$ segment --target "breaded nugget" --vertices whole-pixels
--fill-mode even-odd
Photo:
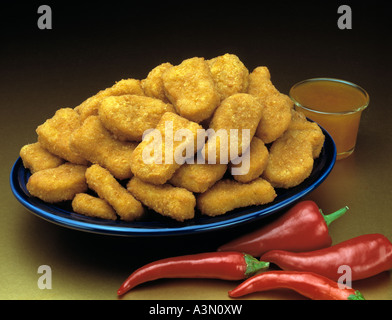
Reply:
[[[197,207],[203,215],[214,216],[222,215],[232,210],[253,205],[261,205],[269,203],[275,199],[276,195],[275,191],[271,184],[261,178],[259,178],[251,182],[244,184],[239,182],[227,179],[217,182],[214,186],[204,193],[197,196]]]
[[[71,135],[70,142],[71,148],[80,154],[94,164],[98,164],[107,169],[119,180],[127,179],[133,176],[130,163],[131,156],[138,143],[133,142],[123,142],[115,139],[107,129],[103,125],[98,116],[91,116],[85,120],[82,126]]]
[[[132,221],[141,217],[144,213],[144,209],[141,203],[132,196],[113,176],[109,171],[96,164],[89,167],[86,171],[86,178],[88,186],[98,194],[100,198],[106,200],[111,205],[123,221]]]
[[[203,156],[208,160],[208,163],[214,163],[210,157],[209,152],[214,157],[216,153],[216,163],[227,163],[243,153],[249,146],[254,135],[262,114],[262,106],[256,98],[248,94],[240,93],[231,96],[224,100],[215,112],[210,124],[210,128],[216,132],[210,136],[202,151]],[[224,141],[218,131],[224,130],[223,133],[227,133],[228,141]],[[243,130],[249,130],[249,136],[243,138]],[[234,134],[237,134],[238,140]],[[210,147],[212,151],[208,151]],[[214,147],[216,152],[213,152]],[[231,131],[233,128],[235,131]],[[235,151],[232,156],[233,151]]]
[[[314,159],[318,157],[321,151],[325,137],[317,124],[309,122],[304,118],[297,115],[288,129],[283,135],[273,143],[270,149],[270,156],[268,164],[262,176],[271,183],[275,188],[290,188],[298,185],[308,178],[312,171],[314,163]]]
[[[261,176],[267,165],[268,164],[269,154],[268,150],[263,141],[255,136],[252,140],[250,147],[247,151],[245,155],[242,156],[242,161],[238,164],[231,164],[232,175],[235,180],[243,183],[247,183]],[[246,157],[249,157],[249,165],[244,165]],[[233,168],[235,168],[234,173]]]
[[[213,185],[223,177],[227,169],[227,164],[210,164],[196,163],[191,164],[184,164],[175,172],[173,177],[168,181],[175,186],[184,188],[192,192],[198,193],[202,193],[206,191]]]
[[[165,94],[165,92],[162,77],[163,73],[170,68],[174,66],[169,63],[163,63],[151,70],[148,75],[146,79],[142,80],[141,83],[143,89],[146,96],[159,99],[166,103],[170,102],[169,101]]]
[[[320,128],[315,122],[308,121],[305,115],[301,112],[293,109],[292,112],[292,120],[289,126],[289,129],[296,133],[299,140],[302,139],[307,142],[311,143],[313,151],[313,158],[318,158],[321,152],[325,139],[325,137]]]
[[[264,101],[264,107],[262,112],[262,116],[256,131],[256,136],[262,140],[267,144],[271,143],[281,136],[287,129],[290,125],[292,113],[291,112],[293,108],[293,103],[291,99],[286,95],[283,94],[269,95]]]
[[[217,57],[207,61],[208,64],[217,89],[221,97],[221,101],[232,95],[236,93],[242,93],[247,92],[249,80],[248,79],[249,75],[249,71],[236,55],[232,54],[224,54],[224,55]]]
[[[257,67],[249,76],[249,84],[248,93],[258,98],[264,106],[261,119],[256,132],[256,136],[263,140],[263,142],[267,144],[271,143],[281,136],[287,129],[291,121],[291,111],[294,105],[291,99],[286,95],[280,93],[272,83],[270,73],[267,67]]]
[[[103,199],[95,197],[85,193],[76,194],[72,202],[72,207],[74,212],[87,216],[92,217],[111,220],[116,220],[117,216],[113,208]]]
[[[215,86],[209,67],[204,58],[195,57],[190,59],[184,60],[180,65],[169,68],[162,76],[166,95],[176,109],[179,114],[189,120],[199,123],[204,120],[209,118],[213,113],[217,107],[220,101],[220,96]]]
[[[22,147],[20,151],[20,156],[23,162],[24,167],[30,170],[31,174],[42,170],[51,168],[55,168],[59,166],[65,162],[64,160],[54,155],[42,147],[39,142],[29,144]]]
[[[82,122],[89,116],[98,114],[98,108],[101,101],[105,98],[110,96],[133,95],[139,95],[143,96],[144,94],[143,90],[141,86],[141,81],[134,79],[125,79],[115,83],[112,87],[99,91],[97,94],[89,98],[74,109],[79,113]]]
[[[299,141],[288,132],[287,131],[284,135],[273,143],[270,149],[270,157],[268,165],[263,174],[263,178],[270,182],[275,188],[285,188],[287,189],[298,185],[304,181],[310,175],[313,168],[314,160],[312,154],[312,149],[310,144]]]
[[[152,209],[160,214],[182,222],[186,220],[194,218],[194,209],[196,205],[196,200],[193,193],[183,188],[179,188],[168,184],[160,185],[154,185],[144,182],[136,177],[133,177],[129,182],[127,186],[128,191],[131,193],[146,206]]]
[[[272,83],[271,80],[271,76],[268,68],[264,66],[255,68],[253,72],[249,76],[249,80],[248,93],[257,97],[264,103],[266,98],[271,95],[276,95],[280,93]]]
[[[167,104],[157,99],[149,97],[132,95],[125,95],[121,96],[114,96],[103,99],[99,107],[99,116],[104,126],[115,135],[116,138],[123,141],[142,141],[142,136],[145,131],[156,127],[162,115],[166,112],[175,112],[174,108],[171,104]]]
[[[70,163],[66,163],[54,168],[52,168],[39,171],[33,174],[29,179],[27,185],[27,189],[31,195],[37,197],[46,202],[51,203],[55,203],[70,200],[72,200],[76,194],[86,192],[88,188],[86,183],[85,174],[87,167],[82,165],[78,165]]]
[[[183,157],[188,158],[193,157],[197,150],[197,130],[203,130],[201,126],[182,117],[172,112],[166,112],[161,118],[155,130],[145,136],[144,140],[139,144],[132,154],[131,159],[131,168],[134,175],[146,182],[154,184],[164,184],[172,177],[174,173],[182,164]],[[181,130],[185,130],[191,136],[185,136],[181,141],[176,141],[176,132],[181,134]]]
[[[51,153],[72,163],[84,165],[88,164],[87,160],[79,154],[70,148],[69,138],[74,131],[79,128],[81,124],[79,115],[76,111],[70,108],[62,108],[57,111],[53,117],[41,125],[37,127],[36,132],[38,135],[38,141],[42,147],[49,151]]]

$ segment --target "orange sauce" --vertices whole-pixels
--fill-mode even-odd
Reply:
[[[304,82],[293,87],[290,92],[290,97],[296,101],[296,109],[300,110],[310,119],[318,123],[330,133],[334,140],[336,145],[338,154],[337,159],[341,159],[346,157],[352,153],[355,147],[361,114],[368,104],[369,99],[367,93],[359,87],[341,81],[321,80],[313,80]]]

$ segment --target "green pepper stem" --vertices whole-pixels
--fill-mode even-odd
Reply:
[[[325,221],[328,227],[333,221],[335,221],[336,220],[346,213],[349,209],[349,207],[348,206],[344,206],[346,207],[340,209],[333,213],[326,215],[325,216],[321,210],[320,211],[320,212],[325,220]]]
[[[252,256],[248,254],[244,254],[244,258],[246,263],[246,267],[245,276],[248,277],[249,277],[255,274],[259,271],[263,269],[267,269],[269,266],[269,262],[260,261]]]
[[[350,296],[346,299],[351,300],[366,300],[363,296],[360,291],[357,290],[356,289],[355,294],[349,295]]]

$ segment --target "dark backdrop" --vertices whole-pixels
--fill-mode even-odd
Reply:
[[[144,78],[150,69],[163,62],[179,63],[183,59],[195,56],[210,58],[228,52],[237,54],[250,70],[260,65],[269,66],[275,85],[286,93],[293,83],[308,77],[321,76],[339,77],[359,83],[366,87],[371,77],[371,83],[383,86],[391,65],[390,60],[391,47],[389,34],[391,25],[386,2],[374,1],[362,3],[358,1],[293,1],[288,3],[277,1],[226,1],[138,2],[131,1],[84,2],[66,1],[26,2],[7,1],[2,3],[1,38],[1,69],[7,80],[3,79],[3,90],[21,90],[20,83],[26,87],[34,86],[34,92],[53,91],[65,93],[58,103],[71,106],[100,89],[110,85],[115,81],[127,77]],[[37,26],[38,15],[37,10],[42,3],[51,6],[53,14],[53,30],[40,30]],[[342,4],[350,4],[353,15],[353,30],[340,30],[337,25],[338,16],[337,9]]]

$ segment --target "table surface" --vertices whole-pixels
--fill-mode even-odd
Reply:
[[[363,113],[356,150],[352,156],[338,162],[324,183],[306,197],[317,202],[324,212],[329,213],[347,205],[350,209],[347,214],[331,225],[330,232],[334,244],[362,234],[380,233],[392,240],[391,191],[391,172],[392,140],[389,130],[392,108],[390,81],[391,43],[382,37],[390,26],[385,13],[375,5],[352,4],[353,30],[340,30],[337,26],[337,7],[332,4],[308,7],[268,5],[262,9],[250,10],[244,5],[225,10],[178,7],[174,12],[173,7],[133,8],[127,13],[115,6],[95,8],[94,15],[86,4],[73,10],[71,6],[53,5],[53,30],[38,30],[36,22],[38,5],[30,4],[11,11],[10,20],[2,21],[1,34],[0,69],[2,73],[0,90],[1,104],[1,186],[0,244],[1,299],[117,299],[116,290],[132,271],[148,262],[166,257],[214,250],[221,244],[254,228],[267,224],[271,220],[261,220],[230,229],[185,236],[138,238],[106,236],[68,229],[47,222],[31,214],[13,197],[9,184],[9,174],[22,146],[36,141],[35,129],[61,107],[74,107],[86,98],[124,78],[143,79],[152,68],[163,62],[179,63],[184,59],[196,56],[211,58],[227,52],[237,54],[250,71],[265,64],[270,69],[273,82],[281,92],[287,93],[291,85],[303,79],[324,76],[339,78],[358,83],[370,93],[370,107]],[[152,282],[141,286],[125,295],[122,299],[162,300],[173,299],[197,300],[228,299],[227,292],[239,283],[219,280],[171,279]],[[371,278],[354,282],[353,286],[362,292],[367,299],[392,299],[392,281],[390,272],[384,272]],[[250,295],[245,299],[305,299],[300,295],[290,290],[278,290]],[[46,264],[52,269],[52,289],[39,289],[38,282],[38,267]]]

